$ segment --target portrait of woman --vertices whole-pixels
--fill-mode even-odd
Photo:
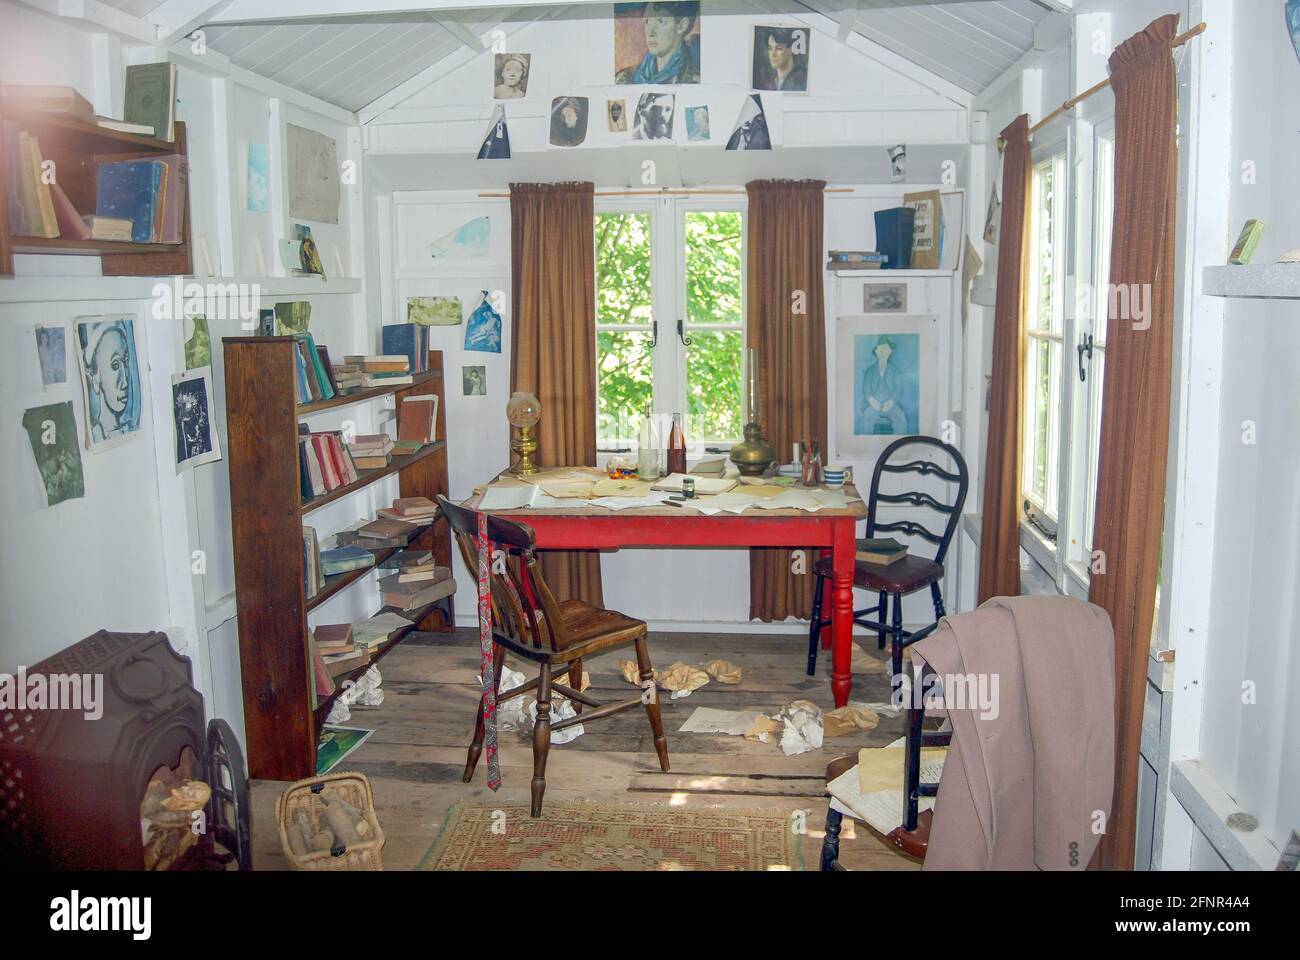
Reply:
[[[509,53],[511,54],[495,54],[494,87],[493,99],[502,100],[522,98],[526,96],[531,58],[530,54]]]

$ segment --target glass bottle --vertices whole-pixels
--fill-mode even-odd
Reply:
[[[640,428],[638,442],[638,477],[643,480],[656,480],[659,476],[659,443],[658,432],[655,427],[651,410],[651,406],[648,402],[645,407],[643,419]]]
[[[682,415],[674,412],[668,445],[666,466],[668,474],[679,473],[686,473],[686,446],[682,422]]]

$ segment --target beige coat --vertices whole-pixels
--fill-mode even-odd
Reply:
[[[1102,608],[1070,597],[993,598],[974,611],[945,618],[932,635],[916,643],[912,651],[941,675],[997,675],[997,710],[950,709],[953,736],[937,796],[924,869],[1086,869],[1111,809],[1114,758],[1114,642],[1110,619]]]

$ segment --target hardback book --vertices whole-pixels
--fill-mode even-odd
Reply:
[[[50,238],[59,237],[57,217],[54,208],[50,184],[45,181],[43,167],[44,161],[37,138],[28,136],[28,144],[33,183],[35,191],[38,230],[33,235]]]
[[[133,123],[102,116],[95,116],[94,121],[97,126],[114,131],[154,138],[155,132],[152,124],[142,123]]]
[[[939,255],[942,227],[942,201],[940,191],[935,190],[905,194],[903,198],[904,205],[914,210],[912,243],[910,265],[911,269],[937,269],[939,265]]]
[[[316,532],[313,527],[303,526],[304,579],[305,595],[309,599],[315,596],[324,585],[324,575],[321,568],[321,554]]]
[[[373,566],[375,561],[374,554],[359,546],[342,546],[320,552],[321,567],[325,576],[331,576]]]
[[[342,623],[340,624],[322,624],[314,627],[314,633],[318,647],[324,655],[351,651],[354,647],[352,623]]]
[[[134,161],[100,162],[98,169],[96,216],[128,218],[133,224],[131,241],[149,243],[153,235],[153,212],[156,203],[164,165],[156,161]]]
[[[390,452],[393,446],[393,439],[385,433],[378,434],[356,434],[348,445],[350,450],[356,453],[372,454]]]
[[[92,105],[73,88],[68,86],[4,84],[0,86],[0,99],[4,100],[6,106],[27,111],[64,114],[81,120],[90,120],[94,115]]]
[[[132,223],[129,219],[96,216],[90,215],[81,218],[88,231],[90,239],[127,242],[131,241]]]
[[[335,536],[335,542],[339,545],[354,545],[361,546],[369,550],[377,550],[392,547],[400,549],[408,547],[409,535],[400,535],[389,538],[380,538],[376,536],[364,535],[360,533],[361,528],[376,521],[362,522],[339,531]]]
[[[399,583],[404,584],[426,582],[434,582],[443,578],[443,571],[448,571],[446,567],[439,567],[432,563],[418,567],[410,567],[402,570],[397,574]]]
[[[400,409],[397,435],[399,440],[419,441],[423,443],[433,442],[436,438],[436,422],[438,399],[437,394],[425,394],[404,397]]]
[[[19,176],[19,194],[25,225],[24,236],[44,236],[37,190],[38,176],[33,173],[32,152],[29,134],[20,130],[17,138],[18,152],[15,165]]]
[[[396,455],[410,455],[420,450],[425,444],[419,441],[403,440],[399,440],[394,443],[392,452]]]
[[[888,257],[887,269],[910,269],[912,261],[912,248],[916,211],[910,207],[903,206],[874,212],[876,236],[876,244],[878,251]]]
[[[312,656],[314,683],[314,702],[317,697],[328,696],[334,692],[335,686],[334,681],[323,658],[322,652],[311,631],[309,631],[309,644]],[[317,704],[313,702],[313,710]]]
[[[398,498],[394,500],[391,509],[402,516],[419,519],[427,519],[436,515],[438,510],[437,504],[428,498],[420,496]]]
[[[840,263],[868,263],[872,262],[883,263],[888,261],[887,255],[876,251],[855,251],[831,250],[827,254],[830,260]]]
[[[403,355],[407,361],[406,370],[412,374],[426,371],[429,343],[429,327],[421,324],[407,323],[399,323],[382,326],[382,347],[385,354],[390,356]]]
[[[0,124],[0,148],[3,152],[5,181],[4,185],[4,199],[7,210],[10,236],[28,236],[29,232],[23,199],[23,172],[25,165],[20,159],[26,155],[20,152],[19,128],[15,122],[5,119]]]
[[[356,363],[362,371],[374,373],[378,372],[409,373],[409,359],[403,355],[384,355],[348,355],[344,358],[346,363]]]
[[[359,528],[358,533],[364,539],[371,539],[379,541],[392,541],[401,538],[403,544],[419,529],[416,524],[390,519],[378,519],[370,522]]]
[[[166,188],[155,218],[158,228],[155,242],[166,243],[183,243],[183,227],[185,199],[188,188],[188,159],[182,155],[174,154],[158,158],[158,162],[162,163],[166,169],[165,179]]]
[[[389,464],[391,460],[390,455],[357,455],[353,454],[353,461],[359,469],[369,470],[386,468]]]
[[[155,137],[170,142],[174,141],[175,98],[177,67],[172,61],[128,66],[126,70],[124,117],[125,122],[149,125],[153,128]]]
[[[1257,219],[1250,219],[1245,224],[1228,258],[1229,263],[1235,265],[1244,265],[1249,264],[1267,226],[1265,221]]]
[[[432,582],[400,583],[400,574],[379,579],[381,593],[384,603],[399,610],[411,610],[428,605],[455,592],[455,582],[447,568],[440,568],[447,573]]]
[[[726,461],[722,457],[698,462],[694,467],[689,470],[689,474],[693,476],[700,476],[721,477],[725,471]]]
[[[414,379],[411,374],[394,372],[390,373],[375,373],[365,372],[363,376],[362,383],[364,387],[388,387],[408,385],[413,383]]]
[[[862,562],[880,565],[889,565],[907,556],[907,547],[893,538],[861,538],[856,541],[856,559]]]
[[[335,678],[366,665],[370,662],[370,650],[366,647],[360,646],[350,652],[331,655],[323,655],[324,664],[331,677]]]
[[[341,391],[329,357],[327,348],[323,345],[316,345],[317,356],[321,367],[335,395],[339,394]]]
[[[308,375],[309,385],[314,395],[323,400],[327,400],[333,398],[335,394],[329,377],[323,364],[313,337],[309,331],[294,335],[302,352]]]
[[[403,550],[394,554],[386,561],[385,566],[396,569],[412,568],[426,566],[433,563],[433,555],[430,550]]]

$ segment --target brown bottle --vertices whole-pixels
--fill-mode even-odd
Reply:
[[[667,460],[666,465],[668,473],[686,473],[687,468],[686,455],[686,446],[680,413],[674,413],[672,423],[667,450]]]

